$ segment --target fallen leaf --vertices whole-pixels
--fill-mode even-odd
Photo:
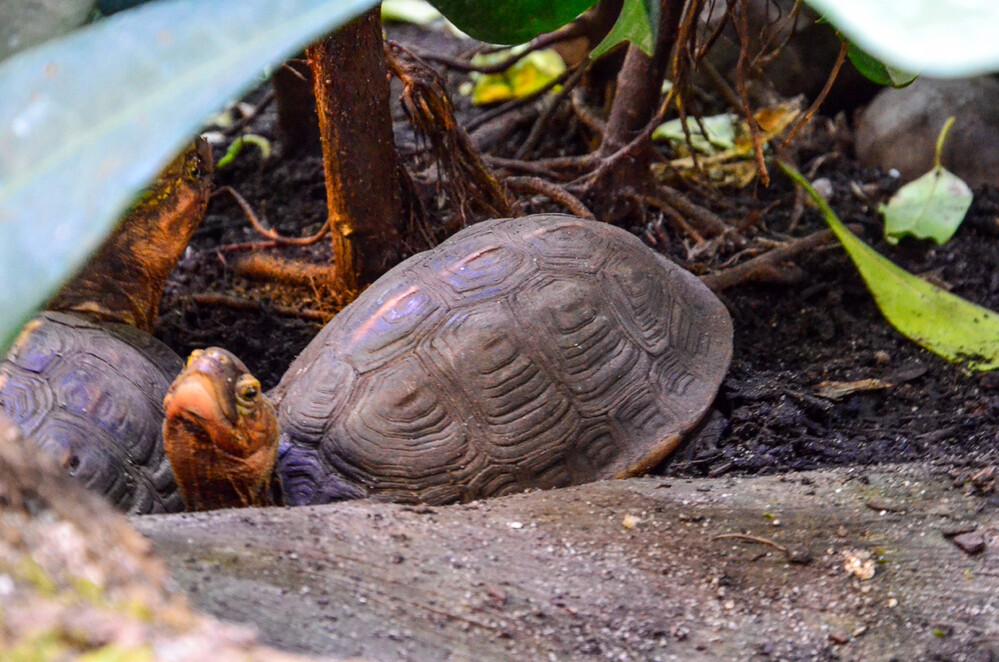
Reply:
[[[945,291],[907,272],[880,255],[849,231],[836,216],[824,198],[817,194],[801,174],[783,162],[778,162],[783,171],[808,193],[823,213],[827,223],[845,248],[885,317],[899,331],[922,346],[952,362],[959,363],[972,370],[991,370],[999,367],[999,315],[991,311]]]
[[[963,220],[973,200],[973,194],[965,182],[941,166],[937,166],[924,175],[900,188],[886,205],[878,207],[885,220],[885,238],[889,243],[896,244],[902,236],[912,236],[922,239],[931,239],[941,245],[951,238]]]
[[[850,382],[838,381],[824,381],[818,384],[815,388],[818,396],[831,400],[839,400],[856,392],[885,389],[891,388],[891,384],[875,378],[869,378]]]

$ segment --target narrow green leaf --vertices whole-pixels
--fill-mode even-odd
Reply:
[[[851,43],[848,52],[848,56],[852,63],[862,75],[879,85],[888,86],[899,88],[905,87],[912,83],[918,76],[886,64],[865,52],[855,44]]]
[[[655,32],[653,28],[654,24],[650,6],[645,0],[624,0],[620,15],[611,30],[597,46],[592,49],[590,57],[595,59],[614,49],[618,45],[625,42],[633,43],[651,56],[655,46]]]
[[[994,0],[805,0],[848,38],[872,56],[901,70],[943,77],[967,76],[999,69],[999,41],[996,37],[996,27],[999,23],[999,3]]]
[[[885,218],[885,239],[891,243],[896,244],[901,237],[909,235],[922,239],[929,238],[941,245],[951,238],[963,220],[973,200],[973,194],[965,182],[955,175],[942,167],[937,166],[927,173],[899,189],[886,205],[880,205],[879,210]]]
[[[518,44],[526,42],[538,35],[553,31],[570,22],[595,4],[595,0],[430,0],[432,4],[458,28],[473,38],[496,44]]]
[[[243,134],[234,140],[230,145],[226,152],[218,161],[215,165],[216,170],[223,169],[232,163],[239,155],[243,150],[246,145],[254,145],[259,149],[261,158],[265,160],[269,159],[272,154],[272,149],[269,141],[263,136],[256,134]]]
[[[128,201],[166,163],[172,153],[197,130],[204,119],[259,78],[260,73],[318,37],[374,5],[376,0],[163,0],[120,13],[0,63],[0,352],[10,343],[14,332],[100,242]]]
[[[844,226],[826,202],[796,170],[781,162],[780,166],[787,175],[807,192],[823,213],[827,223],[844,247],[860,273],[885,317],[899,331],[919,344],[949,361],[962,364],[969,369],[984,371],[999,368],[999,315],[991,311],[945,291],[902,269],[880,255],[854,235]]]

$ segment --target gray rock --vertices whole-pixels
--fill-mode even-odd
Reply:
[[[897,169],[905,181],[917,178],[932,168],[936,140],[947,118],[953,115],[957,118],[943,150],[942,163],[972,187],[984,184],[999,185],[999,81],[989,77],[949,80],[921,78],[905,89],[884,89],[861,115],[856,132],[856,153],[862,164]]]

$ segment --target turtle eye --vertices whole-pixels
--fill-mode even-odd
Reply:
[[[186,363],[186,367],[190,367],[196,359],[197,360],[204,352],[200,349],[196,349],[190,354]]]
[[[251,405],[258,396],[260,392],[260,385],[258,380],[251,375],[245,374],[238,379],[235,390],[238,401],[242,404],[247,405]]]

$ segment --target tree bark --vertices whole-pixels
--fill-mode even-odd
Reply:
[[[337,288],[344,294],[356,293],[359,287],[379,276],[394,258],[402,210],[389,102],[389,83],[379,11],[377,7],[307,49],[307,57],[313,74],[322,147],[334,261],[338,277]]]
[[[653,182],[650,170],[652,155],[651,141],[627,151],[621,151],[650,123],[658,108],[662,84],[668,72],[680,24],[684,3],[677,0],[662,0],[655,52],[651,58],[637,47],[630,45],[616,80],[615,90],[598,156],[603,160],[614,159],[588,188],[585,197],[586,203],[602,220],[613,223],[641,212],[635,200],[651,193]]]

